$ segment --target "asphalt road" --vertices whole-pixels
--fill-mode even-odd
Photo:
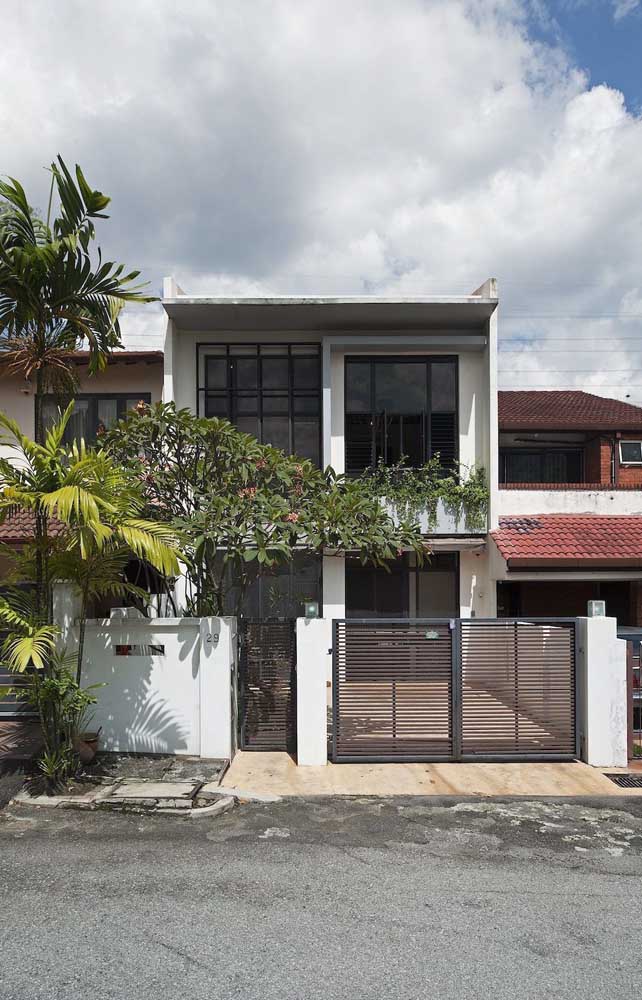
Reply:
[[[642,989],[639,918],[642,883],[642,802],[598,804],[465,802],[456,805],[406,799],[381,802],[338,800],[245,805],[216,820],[86,814],[57,810],[0,812],[0,996],[2,1000],[135,998],[243,1000],[361,998],[407,1000],[465,998],[611,998],[639,1000]]]

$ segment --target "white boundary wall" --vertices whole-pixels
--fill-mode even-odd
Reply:
[[[102,727],[101,748],[110,751],[180,754],[229,759],[234,751],[233,699],[236,665],[236,618],[183,618],[179,619],[130,619],[90,620],[87,624],[82,679],[83,685],[106,684],[95,692],[98,702],[91,729]],[[135,647],[126,655],[118,655],[124,647]],[[143,655],[135,653],[136,648],[147,647]],[[150,651],[150,647],[163,648],[163,653]]]
[[[578,637],[578,709],[579,713],[581,757],[588,764],[598,767],[626,767],[628,763],[627,733],[628,723],[626,641],[617,638],[617,619],[604,617],[596,618],[581,617],[577,619]]]

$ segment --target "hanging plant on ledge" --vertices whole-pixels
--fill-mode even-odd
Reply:
[[[410,467],[402,461],[394,465],[386,466],[380,461],[376,467],[367,470],[359,477],[367,487],[373,497],[380,497],[396,516],[411,521],[425,521],[429,533],[437,526],[439,502],[442,501],[445,512],[457,522],[464,520],[465,531],[473,533],[486,531],[489,493],[485,470],[480,467],[460,467],[459,474],[445,472],[438,455],[421,467]]]

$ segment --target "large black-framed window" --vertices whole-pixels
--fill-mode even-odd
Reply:
[[[321,442],[321,365],[319,344],[249,344],[199,345],[198,368],[199,373],[198,412],[207,417],[224,417],[244,432],[252,434],[260,441],[320,464]]]
[[[412,556],[406,555],[389,564],[388,568],[362,564],[358,558],[348,557],[346,561],[346,618],[439,618],[460,616],[458,553],[433,553],[423,566],[415,566]]]
[[[499,482],[503,484],[510,483],[536,484],[579,483],[584,482],[584,457],[582,448],[543,448],[515,449],[500,449]]]
[[[300,617],[304,615],[306,602],[317,602],[319,606],[319,614],[322,615],[322,559],[318,554],[301,552],[296,552],[289,561],[269,568],[254,568],[254,579],[250,582],[242,602],[241,613],[243,617],[264,619]],[[235,613],[238,594],[234,587],[230,587],[226,595],[226,610],[230,615]]]
[[[74,410],[65,430],[64,443],[69,444],[82,438],[87,443],[94,443],[103,432],[107,430],[126,415],[128,411],[136,407],[139,402],[151,403],[151,396],[150,392],[136,393],[90,394],[80,394],[74,397]],[[50,395],[43,400],[43,421],[45,429],[53,424],[59,418],[59,410],[66,406],[57,397]]]
[[[445,469],[456,467],[458,459],[458,369],[456,356],[354,356],[345,359],[345,465],[348,474],[357,474],[382,462],[386,465],[392,465],[404,460],[409,466],[418,467],[438,454]]]

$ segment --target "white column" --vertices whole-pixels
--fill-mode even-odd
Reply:
[[[297,621],[297,762],[299,766],[321,766],[327,764],[327,687],[328,661],[331,662],[332,622],[327,619],[299,619]]]
[[[345,619],[345,557],[341,555],[323,556],[323,617],[327,619]]]
[[[615,618],[583,618],[578,619],[577,625],[579,633],[577,706],[579,713],[581,758],[588,764],[598,767],[626,767],[628,762],[627,731],[628,726],[626,660],[626,641],[617,638],[617,622]]]
[[[200,620],[199,684],[197,694],[200,704],[200,756],[206,758],[232,759],[233,751],[232,689],[235,663],[236,619],[231,617],[217,618],[209,617]]]
[[[461,550],[459,558],[460,615],[464,618],[477,617],[493,617],[496,613],[496,583],[490,579],[489,562],[487,551],[471,551]]]

